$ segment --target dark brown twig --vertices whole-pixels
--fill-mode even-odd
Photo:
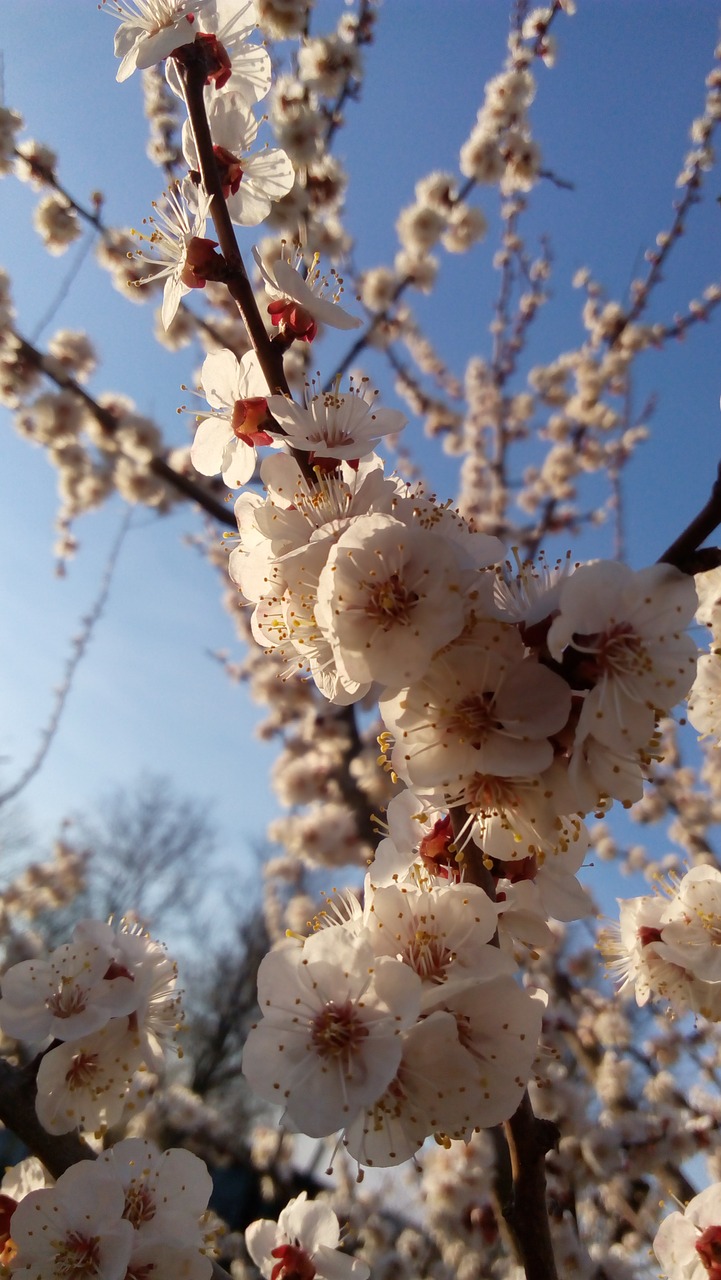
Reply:
[[[502,1206],[505,1220],[513,1238],[528,1280],[558,1280],[551,1238],[546,1199],[545,1158],[547,1153],[554,1148],[558,1140],[558,1130],[552,1122],[536,1118],[527,1092],[516,1112],[504,1126],[511,1158],[511,1171],[513,1183],[512,1199]]]
[[[16,1067],[0,1057],[0,1121],[19,1138],[37,1156],[53,1177],[57,1178],[71,1166],[85,1159],[95,1159],[95,1154],[79,1135],[73,1132],[62,1135],[49,1135],[38,1120],[35,1108],[37,1061],[24,1067]]]
[[[39,1059],[25,1067],[16,1067],[0,1057],[0,1119],[5,1127],[17,1136],[38,1158],[55,1180],[69,1168],[83,1160],[96,1160],[96,1154],[77,1132],[58,1135],[48,1134],[38,1120],[35,1107],[36,1078]],[[213,1280],[229,1280],[228,1273],[213,1259]]]
[[[237,305],[271,393],[290,394],[283,367],[282,351],[274,345],[267,331],[240,253],[224,195],[222,181],[216,160],[204,100],[204,88],[207,71],[202,47],[191,44],[183,47],[183,56],[176,58],[196,149],[202,182],[210,201],[210,210],[218,240],[228,271],[227,287]]]
[[[694,572],[695,557],[701,545],[721,523],[721,464],[719,464],[710,497],[702,509],[679,536],[662,554],[658,559],[658,563],[665,563],[674,565],[685,573]],[[713,567],[710,563],[705,568]]]
[[[73,377],[62,369],[57,362],[50,359],[32,344],[16,333],[21,356],[63,390],[72,392],[80,399],[103,428],[112,435],[120,424],[111,411],[102,407]],[[197,483],[176,471],[162,458],[154,457],[149,465],[153,473],[195,503],[220,523],[233,529],[237,528],[233,513]]]

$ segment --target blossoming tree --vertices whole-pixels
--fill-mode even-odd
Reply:
[[[132,922],[81,921],[67,943],[46,952],[5,920],[0,1117],[33,1153],[2,1182],[0,1241],[4,1274],[121,1280],[201,1279],[222,1271],[287,1280],[369,1275],[595,1277],[721,1275],[721,1210],[716,1053],[721,1012],[721,875],[707,829],[718,819],[720,552],[706,544],[721,520],[719,482],[696,517],[670,523],[654,563],[634,570],[622,561],[621,476],[648,430],[632,414],[631,378],[638,358],[711,319],[721,297],[716,279],[671,320],[650,318],[656,288],[703,189],[721,109],[721,46],[713,52],[671,216],[623,301],[609,300],[588,270],[581,273],[583,337],[578,346],[524,372],[522,354],[549,295],[550,249],[526,246],[523,216],[543,183],[560,183],[532,132],[530,112],[539,73],[575,10],[573,0],[514,7],[503,67],[489,83],[453,170],[422,175],[398,222],[395,264],[353,276],[342,214],[345,173],[332,148],[361,82],[378,15],[373,0],[357,0],[323,34],[308,0],[104,0],[115,25],[118,82],[143,72],[154,156],[169,180],[138,233],[113,228],[63,187],[53,153],[21,136],[22,118],[8,106],[0,114],[0,167],[42,188],[35,222],[50,252],[63,253],[89,221],[99,233],[99,259],[122,289],[160,294],[161,341],[205,344],[192,442],[176,451],[127,398],[85,389],[95,355],[87,335],[61,330],[44,348],[24,335],[2,274],[1,393],[23,435],[45,448],[60,473],[59,553],[72,554],[74,521],[117,491],[126,502],[161,509],[186,499],[215,521],[206,554],[227,575],[229,604],[249,654],[234,669],[270,707],[265,732],[281,740],[275,788],[291,814],[272,823],[265,917],[272,944],[257,970],[258,1014],[242,1048],[243,1075],[279,1130],[258,1129],[252,1157],[276,1198],[293,1133],[317,1141],[337,1181],[311,1185],[234,1237],[207,1213],[211,1178],[196,1149],[236,1155],[231,1120],[163,1069],[184,1017],[176,967],[160,943]],[[469,360],[463,399],[408,300],[435,287],[437,248],[468,255],[487,233],[486,196],[500,192],[497,302],[489,357]],[[626,900],[594,948],[594,885],[581,866],[615,856],[627,870],[646,864],[644,852],[620,846],[609,825],[614,808],[631,808],[640,822],[668,816],[688,862],[673,861],[654,891]],[[401,439],[410,412],[461,461],[458,497],[444,500],[417,476]],[[422,1177],[411,1213],[354,1189],[351,1173],[412,1162]],[[572,544],[603,510],[616,513],[617,557],[580,562]],[[32,888],[57,894],[65,862],[6,890],[2,909],[38,914]],[[372,346],[395,374],[405,409],[388,406],[361,367]],[[356,865],[353,887],[314,904],[311,871]],[[678,721],[686,716],[707,742],[699,777],[681,760]],[[348,335],[345,355],[318,373],[326,330]],[[659,1225],[658,1198],[671,1193],[681,1206]],[[170,1128],[195,1150],[161,1141]],[[695,622],[711,633],[700,658]],[[603,983],[603,956],[619,991]],[[545,546],[569,545],[556,561]]]

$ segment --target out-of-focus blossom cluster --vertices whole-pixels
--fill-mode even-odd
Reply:
[[[25,959],[9,968],[3,977],[0,1004],[0,1027],[5,1035],[44,1048],[37,1075],[36,1111],[46,1132],[61,1135],[77,1128],[101,1134],[120,1119],[136,1074],[161,1068],[165,1047],[173,1042],[181,1020],[180,999],[176,989],[177,969],[163,947],[137,928],[123,925],[117,929],[95,921],[83,921],[74,929],[73,941],[54,949],[46,958]],[[142,1073],[137,1092],[143,1097]]]
[[[634,993],[639,1006],[652,998],[666,999],[676,1012],[691,1011],[714,1022],[721,1021],[721,970],[718,959],[718,948],[721,937],[721,871],[712,866],[696,866],[680,878],[661,883],[665,893],[622,901],[618,933],[607,931],[603,939],[603,948],[610,962],[609,967],[621,980],[620,993]]]
[[[204,1227],[212,1182],[203,1161],[184,1149],[160,1151],[147,1141],[133,1138],[119,1142],[96,1160],[84,1160],[66,1170],[53,1185],[51,1180],[32,1188],[12,1185],[18,1202],[3,1182],[3,1197],[9,1222],[4,1244],[5,1257],[11,1261],[12,1274],[26,1277],[51,1276],[103,1276],[110,1280],[125,1280],[125,1276],[183,1277],[187,1280],[208,1280],[213,1268]]]

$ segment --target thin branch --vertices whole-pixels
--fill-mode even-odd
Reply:
[[[34,157],[26,155],[18,148],[13,148],[13,154],[16,159],[28,166],[36,179],[55,190],[80,217],[92,224],[97,231],[104,234],[107,230],[100,215],[100,207],[98,202],[94,212],[78,202],[59,181],[53,170],[40,162]]]
[[[665,563],[673,565],[687,573],[693,572],[695,554],[701,545],[721,523],[721,464],[719,464],[710,497],[704,506],[680,535],[662,554],[658,559],[658,563]]]
[[[550,1121],[538,1119],[534,1114],[527,1092],[515,1114],[504,1125],[510,1153],[513,1184],[513,1198],[502,1207],[506,1223],[513,1237],[524,1266],[527,1280],[558,1280],[553,1250],[546,1201],[545,1156],[558,1142],[558,1128]]]
[[[224,281],[237,306],[271,394],[291,395],[284,369],[283,358],[286,343],[273,340],[268,333],[240,252],[224,194],[221,175],[217,164],[205,105],[204,92],[207,70],[203,47],[194,43],[180,47],[174,54],[178,68],[196,149],[202,182],[210,201],[210,211],[227,271]],[[308,483],[315,487],[317,480],[306,451],[291,449],[291,453]]]
[[[36,367],[57,386],[76,395],[105,430],[111,434],[118,428],[118,421],[111,411],[103,408],[73,377],[19,334],[15,333],[21,355]],[[160,478],[195,503],[221,524],[236,529],[236,523],[231,512],[213,497],[206,489],[171,468],[163,458],[154,457],[149,468]]]
[[[575,184],[570,180],[561,178],[552,171],[547,169],[541,169],[537,172],[539,177],[548,181],[561,190],[575,191]]]
[[[282,351],[272,341],[267,331],[240,253],[224,195],[222,181],[216,161],[204,100],[204,88],[207,71],[202,48],[195,44],[183,46],[183,57],[176,58],[196,149],[202,182],[210,201],[210,210],[221,251],[228,269],[227,286],[237,305],[271,393],[290,394],[283,367]]]
[[[332,107],[328,108],[328,124],[324,140],[324,150],[329,151],[335,134],[343,122],[342,110],[347,100],[358,99],[361,84],[351,72],[345,76],[343,84]],[[357,23],[352,44],[358,47],[372,42],[372,34],[375,17],[371,0],[360,0],[357,16]]]
[[[62,684],[56,689],[55,703],[48,721],[42,733],[39,746],[32,760],[14,784],[0,795],[0,806],[16,798],[40,771],[55,739],[68,698],[72,689],[76,671],[86,652],[94,630],[101,617],[108,598],[114,573],[123,543],[130,525],[133,510],[128,510],[123,519],[106,564],[99,593],[89,613],[83,618],[81,631],[73,640],[71,653],[66,663]]]
[[[53,319],[67,297],[94,242],[93,233],[87,233],[81,242],[70,266],[49,306],[43,314],[31,335],[31,339],[33,343],[37,342],[43,332]]]
[[[559,1136],[558,1127],[551,1121],[536,1118],[527,1091],[516,1112],[503,1126],[505,1143],[499,1127],[494,1137],[496,1148],[495,1194],[517,1259],[526,1270],[526,1280],[558,1280],[552,1246],[546,1196],[545,1157],[557,1144]],[[483,852],[473,839],[464,834],[468,827],[468,813],[461,805],[450,808],[450,813],[455,845],[463,852],[464,879],[481,887],[493,902],[496,898],[492,872],[485,865]],[[497,932],[492,942],[498,946]]]
[[[25,1067],[14,1066],[0,1057],[0,1121],[26,1145],[56,1179],[71,1166],[85,1159],[95,1159],[95,1153],[76,1132],[57,1136],[48,1134],[38,1120],[35,1107],[37,1069],[39,1059]]]

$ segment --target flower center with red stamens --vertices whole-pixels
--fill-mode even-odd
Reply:
[[[314,1048],[320,1057],[326,1059],[342,1059],[347,1069],[353,1056],[369,1034],[367,1026],[361,1021],[356,1008],[349,1000],[340,1005],[331,1000],[313,1019],[311,1037]]]
[[[214,145],[213,150],[219,170],[223,188],[223,195],[227,199],[229,195],[237,193],[243,176],[241,160],[225,148],[219,145]]]
[[[417,593],[408,589],[397,574],[392,575],[382,583],[374,584],[368,596],[365,608],[366,615],[378,622],[387,631],[394,624],[408,625],[411,619],[413,607],[418,603],[419,597]]]
[[[195,40],[196,46],[200,46],[202,49],[206,74],[205,83],[214,83],[217,90],[222,89],[230,78],[232,73],[231,61],[225,48],[214,33],[197,33]]]
[[[217,264],[220,260],[214,251],[218,243],[208,238],[193,236],[187,243],[183,267],[180,278],[183,284],[190,289],[205,287],[208,275],[215,276]]]
[[[46,1000],[46,1006],[53,1015],[60,1019],[66,1019],[84,1011],[87,1006],[87,990],[75,985],[70,985],[70,979],[63,979],[59,990]]]
[[[574,634],[573,641],[575,647],[586,653],[578,669],[582,676],[594,682],[605,676],[641,675],[648,671],[651,665],[644,643],[629,623],[618,623],[605,632],[586,635]]]
[[[419,849],[419,855],[428,871],[446,876],[457,871],[454,855],[450,852],[450,847],[453,843],[453,834],[450,815],[448,814],[436,821],[431,831],[421,838]]]
[[[274,1266],[271,1273],[271,1280],[314,1280],[316,1270],[308,1254],[300,1246],[288,1244],[279,1246],[271,1251],[271,1256],[280,1260]]]
[[[494,867],[494,873],[498,876],[505,879],[514,884],[523,881],[534,881],[538,872],[538,863],[534,854],[525,858],[509,861],[496,860]]]
[[[63,1240],[57,1243],[57,1250],[53,1265],[54,1280],[79,1280],[100,1275],[100,1241],[98,1237],[85,1237],[76,1232],[70,1232]]]
[[[142,1223],[151,1221],[156,1216],[156,1203],[147,1186],[137,1184],[132,1182],[126,1192],[125,1204],[122,1216],[137,1230]]]
[[[470,694],[457,703],[453,713],[448,722],[448,734],[459,737],[461,741],[466,741],[475,749],[479,749],[490,733],[503,727],[493,714],[495,695],[491,692],[483,692]]]
[[[65,1080],[70,1090],[86,1087],[91,1084],[97,1073],[98,1067],[98,1057],[94,1054],[88,1054],[81,1051],[73,1057],[71,1065],[65,1076]]]
[[[644,947],[662,940],[662,936],[661,931],[657,928],[649,926],[640,926],[637,932],[637,936],[643,948]]]
[[[234,405],[231,420],[232,429],[236,437],[250,446],[258,444],[272,444],[272,437],[261,426],[269,419],[267,401],[264,397],[255,397],[242,400],[236,400]]]
[[[493,775],[475,774],[466,785],[464,793],[468,809],[476,815],[490,816],[520,807],[517,791],[511,780]]]
[[[291,299],[281,298],[269,303],[267,309],[274,325],[278,326],[281,332],[303,341],[311,342],[317,333],[317,323],[309,311],[300,304]]]
[[[427,981],[444,982],[447,968],[455,957],[442,938],[426,929],[418,928],[402,951],[402,959],[423,979]]]
[[[113,960],[103,976],[105,980],[112,980],[119,977],[125,977],[134,981],[134,976],[126,966],[115,960]]]
[[[709,1226],[702,1234],[696,1243],[695,1247],[711,1280],[721,1280],[721,1226]]]

